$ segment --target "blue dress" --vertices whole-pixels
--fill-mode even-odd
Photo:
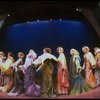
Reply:
[[[72,89],[70,93],[70,95],[75,95],[80,94],[86,92],[87,92],[91,89],[89,85],[87,85],[84,79],[81,74],[78,74],[75,79],[75,81]]]

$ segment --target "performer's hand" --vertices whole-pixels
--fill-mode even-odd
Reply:
[[[93,65],[93,68],[95,68],[95,65]]]
[[[34,64],[32,64],[34,68],[37,68],[38,65]]]
[[[82,67],[82,71],[83,70],[86,68]]]
[[[19,66],[21,70],[23,73],[24,74],[25,74],[25,70],[24,70],[23,66]]]
[[[74,77],[77,78],[79,76],[77,75]]]
[[[35,71],[38,72],[40,70],[38,69]]]
[[[15,71],[17,72],[17,67],[15,67]]]
[[[26,71],[22,70],[23,74],[25,74],[25,72]]]

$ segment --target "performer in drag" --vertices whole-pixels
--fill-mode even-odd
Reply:
[[[34,79],[35,71],[33,66],[32,63],[37,57],[37,55],[34,50],[30,50],[27,56],[26,55],[25,64],[23,66],[24,80],[24,84],[25,94],[31,96],[40,96],[41,95],[40,86],[36,84],[35,83]]]
[[[1,66],[1,70],[4,74],[4,85],[0,87],[0,91],[4,93],[6,93],[10,91],[12,89],[13,85],[13,68],[12,70],[11,66],[14,62],[13,54],[14,53],[10,52],[9,51],[8,56],[6,60]]]
[[[64,94],[68,94],[69,86],[69,75],[67,66],[67,62],[65,57],[63,48],[62,47],[58,47],[57,50],[57,51],[59,54],[58,61],[58,65],[57,78],[57,85],[58,89],[57,87],[58,91],[58,94],[62,95],[60,94],[62,94],[66,95]]]
[[[94,52],[96,63],[95,74],[96,82],[96,86],[99,86],[100,84],[100,48],[96,47],[94,48]]]
[[[20,67],[24,64],[23,63],[24,53],[20,52],[18,54],[18,60],[12,65],[14,72],[14,85],[12,90],[8,93],[6,94],[10,96],[15,96],[24,92],[24,75]]]
[[[91,89],[89,85],[87,84],[86,83],[84,79],[81,74],[82,68],[80,65],[81,58],[80,57],[79,52],[75,49],[71,49],[70,52],[71,56],[70,63],[70,67],[71,75],[70,73],[71,77],[71,80],[72,78],[71,83],[72,83],[71,86],[72,84],[71,88],[70,95],[76,95],[89,91]]]
[[[4,63],[6,58],[4,52],[0,51],[0,86],[3,86],[4,84],[4,74],[1,69],[1,65]]]
[[[84,61],[83,68],[85,71],[85,79],[86,83],[92,87],[93,89],[96,85],[96,79],[93,73],[93,68],[95,68],[96,64],[95,58],[94,57],[92,53],[90,52],[88,51],[90,51],[89,47],[85,46],[82,48],[82,50],[84,53]]]
[[[43,97],[54,96],[53,93],[53,83],[52,76],[53,78],[52,74],[53,76],[54,64],[56,64],[57,60],[57,58],[53,55],[51,53],[51,49],[49,48],[44,48],[43,53],[43,54],[36,59],[33,63],[34,66],[38,68],[37,69],[36,71],[37,71],[41,70],[42,72],[42,81],[43,85],[42,83],[43,87],[43,96],[42,94]]]

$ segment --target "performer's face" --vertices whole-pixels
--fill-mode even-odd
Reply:
[[[58,53],[60,53],[58,54],[63,53],[63,49],[59,48]]]
[[[46,52],[44,48],[43,53],[45,53]]]
[[[4,56],[4,54],[0,54],[0,57],[3,58]]]
[[[10,56],[10,53],[8,53],[8,56]]]
[[[84,53],[88,53],[90,51],[86,48],[84,51]]]
[[[21,54],[18,54],[18,58],[21,58]]]

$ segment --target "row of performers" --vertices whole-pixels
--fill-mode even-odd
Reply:
[[[81,49],[84,53],[84,63],[82,68],[80,64],[81,60],[79,52],[75,49],[71,49],[70,52],[71,56],[70,61],[70,66],[68,71],[68,68],[66,58],[64,54],[64,50],[62,47],[58,47],[57,50],[58,54],[59,52],[59,56],[57,59],[55,56],[51,54],[51,49],[49,48],[44,48],[43,53],[41,56],[37,57],[37,55],[34,50],[30,50],[28,54],[26,56],[25,63],[23,63],[24,54],[21,52],[18,53],[18,59],[15,63],[13,56],[11,52],[8,53],[8,56],[6,60],[5,58],[5,54],[2,52],[0,52],[0,91],[10,96],[14,96],[22,94],[33,96],[41,96],[45,97],[59,95],[74,95],[86,92],[90,90],[96,86],[100,84],[100,48],[96,47],[94,50],[95,58],[94,56],[90,51],[89,47],[85,46]],[[36,84],[35,80],[34,79],[35,74],[33,74],[39,71],[43,72],[42,73],[42,85]],[[55,82],[53,80],[53,72],[56,65],[57,69],[57,75],[56,77],[57,81],[55,86],[54,87]],[[81,73],[83,70],[85,73],[85,77],[83,77]],[[93,74],[93,69],[95,69],[95,71]]]

